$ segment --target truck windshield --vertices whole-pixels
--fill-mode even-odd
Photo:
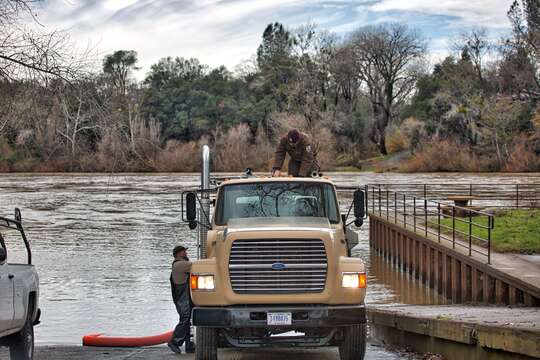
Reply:
[[[330,184],[302,182],[268,182],[260,183],[227,185],[222,188],[216,215],[216,224],[225,226],[231,218],[270,217],[325,217],[332,223],[339,223],[339,217],[336,196],[333,188]]]

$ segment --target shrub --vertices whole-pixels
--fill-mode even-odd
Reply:
[[[450,140],[443,140],[441,141],[435,140],[430,144],[425,146],[423,150],[414,155],[411,159],[404,164],[401,170],[408,172],[456,172],[461,171],[474,172],[493,171],[496,167],[496,158],[481,157],[473,153],[469,147],[458,142]]]
[[[387,132],[386,139],[386,145],[388,153],[391,154],[397,153],[408,149],[410,145],[406,137],[399,127],[395,126],[391,126],[385,131]]]
[[[160,151],[155,162],[155,167],[158,172],[195,172],[200,170],[200,149],[207,140],[203,140],[198,143],[194,141],[182,143],[175,140],[171,140],[166,143],[165,149]]]
[[[214,145],[215,156],[214,165],[216,171],[243,171],[248,167],[257,171],[270,171],[271,166],[270,162],[273,156],[273,147],[263,134],[259,133],[256,137],[253,136],[248,125],[244,124],[240,124],[232,128],[223,136],[218,138]]]
[[[514,139],[511,145],[508,157],[503,170],[510,172],[533,172],[540,171],[540,157],[533,148],[534,142],[530,138],[525,135],[520,135]]]

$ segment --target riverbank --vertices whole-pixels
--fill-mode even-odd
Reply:
[[[479,307],[465,306],[427,306],[401,305],[399,306],[380,306],[368,308],[368,318],[371,324],[372,337],[382,343],[408,347],[418,352],[436,352],[449,359],[476,359],[491,360],[540,358],[540,345],[537,341],[540,337],[540,308]]]

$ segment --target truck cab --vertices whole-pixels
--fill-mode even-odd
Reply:
[[[300,347],[339,346],[340,357],[344,360],[360,359],[364,358],[366,329],[365,305],[366,279],[365,266],[361,259],[350,257],[350,249],[355,243],[353,239],[346,239],[346,217],[340,215],[335,185],[330,180],[322,178],[260,178],[251,176],[246,178],[223,181],[216,189],[215,207],[211,219],[208,210],[203,215],[208,217],[206,224],[197,222],[194,211],[198,199],[193,193],[187,197],[187,220],[192,228],[205,225],[207,232],[203,239],[205,249],[203,258],[193,263],[190,284],[193,304],[193,323],[196,328],[196,359],[217,359],[217,347],[262,347],[279,346]],[[359,224],[364,213],[364,194],[359,189],[355,194],[355,215]]]

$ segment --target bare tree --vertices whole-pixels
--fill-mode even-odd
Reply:
[[[475,28],[468,32],[464,32],[459,35],[457,39],[455,39],[452,45],[453,50],[461,54],[462,59],[468,57],[473,64],[480,83],[484,83],[483,71],[485,64],[485,60],[494,47],[488,36],[486,28]]]
[[[79,137],[81,133],[90,131],[98,128],[96,117],[101,108],[91,88],[92,84],[80,83],[73,86],[62,86],[59,90],[58,95],[59,101],[62,111],[61,115],[62,121],[62,126],[58,127],[57,131],[68,143],[72,159],[74,159],[79,146]]]
[[[290,86],[290,97],[296,109],[302,112],[310,126],[313,127],[317,121],[321,120],[321,112],[327,111],[327,95],[330,84],[330,75],[329,70],[330,60],[334,52],[336,41],[336,37],[332,34],[328,32],[319,30],[316,25],[311,22],[294,30],[293,34],[294,40],[294,44],[292,48],[293,57],[295,62],[295,80]]]
[[[515,0],[507,13],[513,29],[513,38],[507,42],[518,51],[522,51],[526,53],[529,60],[534,68],[534,75],[537,86],[540,87],[540,0]]]
[[[46,80],[59,77],[67,80],[71,80],[79,76],[84,68],[88,67],[89,50],[79,54],[71,42],[68,33],[61,31],[46,32],[41,24],[37,23],[36,16],[34,12],[34,5],[42,0],[0,0],[0,78],[9,79],[18,79],[38,76]],[[38,30],[32,30],[21,21],[26,17],[31,17],[35,20]]]
[[[404,102],[414,89],[417,78],[417,72],[415,66],[423,58],[426,51],[426,45],[417,32],[402,24],[388,24],[379,26],[362,28],[355,32],[350,41],[354,53],[357,75],[361,81],[361,86],[372,103],[374,118],[374,122],[370,137],[372,141],[377,144],[380,151],[383,155],[387,155],[385,136],[385,130],[393,116],[396,108]]]

